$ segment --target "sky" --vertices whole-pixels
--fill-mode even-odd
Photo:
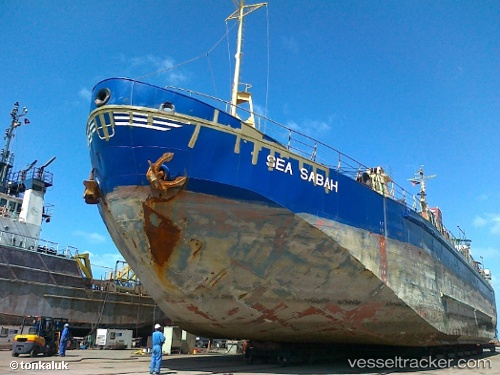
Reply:
[[[500,65],[500,1],[448,1],[270,0],[267,6],[256,11],[246,18],[241,81],[251,83],[256,109],[275,120],[329,144],[366,165],[383,167],[399,185],[416,194],[408,180],[423,164],[426,173],[437,177],[427,181],[428,203],[442,208],[444,225],[458,237],[458,225],[472,241],[472,255],[492,271],[495,290],[500,293]],[[55,155],[56,159],[48,168],[54,175],[54,185],[47,193],[46,202],[54,205],[53,219],[42,229],[42,238],[90,253],[95,275],[101,277],[115,267],[116,260],[121,259],[95,207],[83,202],[83,184],[91,169],[85,134],[92,87],[101,80],[110,77],[138,78],[160,86],[172,85],[203,92],[230,100],[236,23],[224,21],[235,9],[231,0],[85,0],[0,0],[0,132],[9,127],[13,102],[28,107],[30,124],[18,128],[13,144],[18,170],[38,159],[39,166]]]

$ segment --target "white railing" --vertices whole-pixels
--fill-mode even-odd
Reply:
[[[63,256],[68,258],[72,258],[78,254],[78,248],[71,246],[67,246],[61,250],[58,243],[42,239],[40,239],[10,232],[5,230],[0,230],[0,244],[10,246],[29,251],[48,254],[50,255]]]
[[[358,175],[369,170],[367,166],[332,147],[320,141],[281,124],[264,116],[254,113],[255,125],[257,129],[283,146],[288,150],[302,157],[332,169],[355,180]],[[409,209],[420,214],[421,209],[420,200],[417,196],[407,192],[404,188],[393,181],[387,182],[387,190],[384,190],[383,195],[387,196],[403,204]],[[471,256],[467,256],[460,250],[458,245],[460,241],[445,227],[441,224],[442,228],[440,231],[444,238],[448,240],[451,245],[464,259],[484,276],[484,272],[478,269],[477,264]],[[231,103],[216,97],[193,91],[170,86],[166,89],[172,89],[186,93],[190,96],[200,96],[213,102],[215,107],[219,104],[223,103],[227,108],[230,108]],[[435,216],[431,211],[427,211],[427,215],[431,218],[431,223],[437,228]],[[238,107],[238,110],[245,112],[250,118],[250,112],[246,108]]]

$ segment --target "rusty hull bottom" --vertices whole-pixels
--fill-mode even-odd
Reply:
[[[407,346],[441,345],[466,340],[483,342],[483,338],[443,334],[405,302],[383,280],[379,273],[382,267],[376,262],[377,256],[380,258],[380,239],[375,236],[366,243],[374,248],[358,249],[356,251],[375,251],[376,271],[361,262],[338,241],[359,246],[363,241],[356,237],[367,237],[345,229],[341,233],[327,235],[322,231],[295,215],[283,209],[183,192],[168,201],[151,197],[149,187],[120,188],[107,196],[107,206],[101,204],[100,211],[117,246],[160,307],[174,323],[195,334],[209,337],[241,338],[282,342],[362,343],[362,344],[407,345]]]

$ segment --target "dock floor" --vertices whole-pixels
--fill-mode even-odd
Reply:
[[[218,353],[179,355],[164,355],[161,374],[190,375],[201,375],[216,374],[227,375],[232,374],[245,375],[256,374],[260,375],[285,374],[388,374],[404,374],[410,372],[414,374],[451,375],[500,375],[500,353],[491,353],[487,351],[481,355],[473,357],[463,358],[460,364],[457,359],[451,360],[450,365],[441,366],[444,362],[429,363],[429,359],[423,358],[420,367],[415,368],[416,362],[404,362],[396,358],[392,361],[382,363],[376,359],[370,362],[367,360],[354,363],[347,358],[337,359],[323,363],[303,364],[292,364],[286,367],[276,363],[260,361],[256,361],[252,364],[248,364],[244,356],[240,354],[224,354]],[[27,356],[12,357],[10,350],[0,350],[0,374],[49,374],[80,375],[84,374],[95,375],[106,375],[149,374],[150,354],[137,355],[135,350],[68,350],[65,358],[57,357],[43,357],[31,358]]]

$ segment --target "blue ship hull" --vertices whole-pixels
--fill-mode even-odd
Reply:
[[[442,229],[393,194],[386,183],[378,190],[353,178],[362,165],[319,142],[307,144],[308,151],[298,150],[279,133],[265,134],[226,112],[191,96],[127,79],[109,79],[95,85],[87,132],[95,188],[92,195],[118,248],[167,316],[188,331],[205,336],[295,342],[365,343],[420,346],[462,343],[484,343],[494,338],[496,325],[495,295],[492,287],[470,260],[458,251]],[[285,129],[285,137],[293,134]],[[159,168],[153,173],[155,162]]]

